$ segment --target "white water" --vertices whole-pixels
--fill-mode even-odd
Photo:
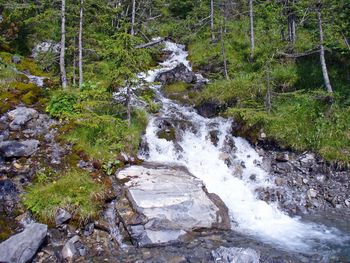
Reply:
[[[186,166],[190,172],[204,182],[209,192],[216,193],[225,203],[229,209],[233,228],[243,233],[254,236],[262,240],[293,251],[308,253],[314,251],[321,251],[327,248],[329,244],[336,244],[344,241],[337,230],[320,225],[302,222],[299,218],[292,218],[277,208],[277,204],[269,204],[256,198],[254,190],[259,187],[274,187],[270,175],[258,166],[262,161],[258,154],[245,139],[237,137],[232,137],[230,129],[232,121],[220,118],[208,119],[197,114],[192,108],[181,106],[163,96],[159,91],[160,85],[153,86],[163,105],[161,113],[152,117],[146,131],[145,138],[149,147],[149,152],[141,156],[149,161],[165,163],[174,163]],[[153,82],[157,74],[174,68],[181,62],[191,69],[184,46],[165,41],[165,50],[174,52],[169,59],[161,64],[161,68],[144,73],[138,76],[146,82]],[[190,122],[194,127],[195,132],[190,130],[183,131],[182,139],[178,142],[181,150],[171,141],[157,138],[159,118],[172,120],[170,122],[183,121]],[[210,130],[219,130],[219,142],[215,147],[208,137]],[[224,152],[233,160],[234,165],[228,167],[222,157]],[[236,151],[228,151],[226,139],[234,140]],[[248,178],[255,174],[256,179],[253,181]],[[237,176],[237,166],[242,174]]]

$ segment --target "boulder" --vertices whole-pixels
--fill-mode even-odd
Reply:
[[[32,119],[37,118],[38,118],[39,114],[38,113],[35,109],[24,107],[19,107],[7,113],[8,117],[12,122],[10,124],[10,128],[13,130],[18,130],[23,126],[29,121]]]
[[[195,73],[188,69],[185,65],[181,63],[173,69],[170,70],[159,74],[155,79],[156,82],[160,82],[163,84],[169,84],[174,83],[180,81],[187,83],[196,83],[197,79],[197,77]]]
[[[229,247],[231,248],[223,247],[222,246],[217,249],[212,251],[211,253],[213,258],[215,262],[220,263],[233,263],[231,262],[240,263],[259,263],[260,261],[260,253],[250,248],[245,248]]]
[[[47,233],[47,225],[36,223],[32,223],[25,228],[25,230],[11,237],[0,244],[0,262],[12,263],[13,262],[20,263],[29,262],[34,256],[41,245],[43,243]]]
[[[30,140],[18,141],[12,140],[10,141],[6,141],[0,142],[0,156],[8,158],[13,157],[26,157],[30,156],[35,153],[38,149],[39,145],[39,141],[37,140]]]
[[[55,220],[56,226],[58,226],[66,222],[72,218],[70,217],[72,217],[70,213],[65,210],[60,208],[60,210],[59,208],[56,214]]]
[[[137,225],[130,223],[128,229],[133,240],[141,246],[155,244],[165,243],[178,240],[181,236],[194,230],[216,228],[228,229],[230,226],[228,211],[224,206],[223,201],[219,202],[210,196],[207,192],[202,181],[193,176],[183,167],[146,163],[141,166],[132,166],[123,170],[118,173],[118,179],[122,180],[129,179],[126,185],[128,197],[133,207],[136,212],[145,216],[144,224]]]

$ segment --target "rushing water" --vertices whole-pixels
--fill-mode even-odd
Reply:
[[[148,145],[149,150],[145,153],[141,153],[141,157],[149,161],[165,163],[175,163],[187,167],[190,172],[204,182],[209,192],[217,194],[225,203],[229,209],[233,229],[287,250],[309,254],[315,253],[330,254],[334,253],[332,249],[340,247],[348,242],[348,238],[336,229],[313,223],[307,223],[298,218],[294,218],[279,210],[277,204],[269,204],[256,198],[255,190],[259,187],[275,187],[270,175],[260,167],[262,159],[246,140],[231,135],[232,120],[217,118],[210,119],[200,116],[193,108],[180,105],[175,102],[164,97],[160,91],[160,85],[152,85],[162,105],[161,112],[151,118],[144,137]],[[184,46],[169,42],[165,42],[165,50],[172,52],[171,56],[164,62],[160,64],[160,68],[139,75],[140,79],[151,84],[158,74],[172,69],[181,63],[191,70]],[[176,142],[158,138],[157,134],[162,119],[172,123],[180,137]],[[218,136],[218,141],[215,146],[210,139],[210,134],[214,130]],[[188,128],[179,128],[179,123],[186,123]],[[227,165],[227,159],[230,159],[233,165]],[[206,81],[199,74],[198,76],[201,81]],[[253,175],[255,180],[250,180]],[[234,143],[234,147],[228,147]]]

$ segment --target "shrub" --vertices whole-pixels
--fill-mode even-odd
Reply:
[[[77,96],[74,94],[69,92],[63,91],[61,91],[53,95],[46,109],[49,114],[53,117],[58,118],[66,118],[71,116],[77,113],[76,107],[77,101]]]

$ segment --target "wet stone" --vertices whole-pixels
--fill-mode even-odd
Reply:
[[[151,244],[156,244],[165,243],[178,240],[183,235],[196,229],[217,227],[225,228],[229,228],[228,221],[221,217],[228,217],[227,211],[222,211],[210,198],[205,190],[202,182],[190,174],[182,167],[171,167],[153,164],[145,164],[142,166],[133,166],[120,171],[118,175],[119,179],[129,178],[130,179],[126,184],[128,191],[128,197],[136,211],[144,215],[147,219],[145,225],[132,225],[128,227],[132,237],[140,246]]]

